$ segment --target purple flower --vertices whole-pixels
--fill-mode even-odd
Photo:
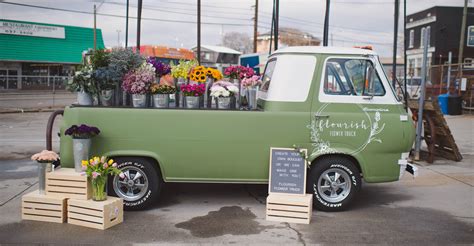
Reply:
[[[88,126],[84,124],[79,125],[81,126],[73,125],[65,131],[65,135],[69,135],[73,137],[73,138],[77,138],[84,139],[91,138],[99,134],[101,132],[100,131],[97,127],[89,126]]]
[[[97,172],[93,172],[92,174],[92,178],[95,179],[99,176],[100,176],[100,173]]]
[[[155,69],[155,71],[156,75],[161,77],[170,73],[171,71],[171,66],[160,61],[159,61],[155,58],[150,57],[147,59],[147,63],[151,64]]]

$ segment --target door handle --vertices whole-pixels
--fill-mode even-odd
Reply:
[[[317,119],[322,118],[329,118],[329,115],[325,115],[317,114],[313,116]]]

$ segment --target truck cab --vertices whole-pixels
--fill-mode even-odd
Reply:
[[[109,180],[109,193],[124,198],[126,209],[140,209],[148,206],[158,199],[163,182],[252,183],[268,183],[270,147],[279,147],[307,149],[308,173],[307,192],[314,194],[314,207],[327,211],[345,210],[354,199],[361,187],[362,178],[366,183],[389,182],[398,180],[404,172],[415,135],[413,122],[386,76],[376,54],[370,50],[351,48],[319,47],[290,47],[276,51],[269,58],[262,77],[263,82],[258,92],[258,109],[253,111],[173,108],[168,109],[70,106],[65,109],[61,138],[61,159],[65,166],[73,164],[71,139],[63,134],[65,129],[73,124],[90,124],[98,127],[102,132],[92,143],[93,154],[108,156],[115,159],[126,176],[124,180],[116,176]]]

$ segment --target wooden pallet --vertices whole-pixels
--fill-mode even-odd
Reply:
[[[119,198],[113,197],[108,197],[107,200],[98,202],[91,200],[86,200],[69,199],[67,208],[68,210],[68,223],[71,224],[104,230],[118,224],[123,222],[123,200]]]
[[[77,172],[72,168],[61,168],[46,174],[46,193],[48,196],[64,198],[71,198],[75,199],[86,200],[90,199],[92,194],[91,187],[87,177],[88,176],[84,176]]]
[[[267,202],[266,219],[271,221],[275,221],[293,223],[298,223],[309,224],[311,219],[312,213],[312,194],[307,194],[303,196],[294,195],[276,194],[270,194],[267,198]]]
[[[433,163],[435,155],[441,157],[451,160],[458,161],[462,161],[462,156],[457,146],[447,123],[440,109],[437,101],[426,100],[424,103],[423,117],[424,129],[424,139],[428,147],[428,158],[425,160],[429,163]],[[409,100],[409,107],[416,116],[419,108],[417,100]]]
[[[44,195],[40,195],[38,191],[34,191],[23,196],[22,199],[22,220],[30,220],[50,222],[62,223],[66,222],[66,200],[68,199],[62,198],[52,197]]]

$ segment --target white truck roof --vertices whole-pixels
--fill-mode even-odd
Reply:
[[[294,46],[292,47],[288,47],[280,49],[279,49],[272,54],[272,55],[276,54],[293,53],[301,53],[322,54],[337,54],[360,55],[377,55],[374,51],[366,49],[357,48],[339,47],[334,47],[312,46]]]

